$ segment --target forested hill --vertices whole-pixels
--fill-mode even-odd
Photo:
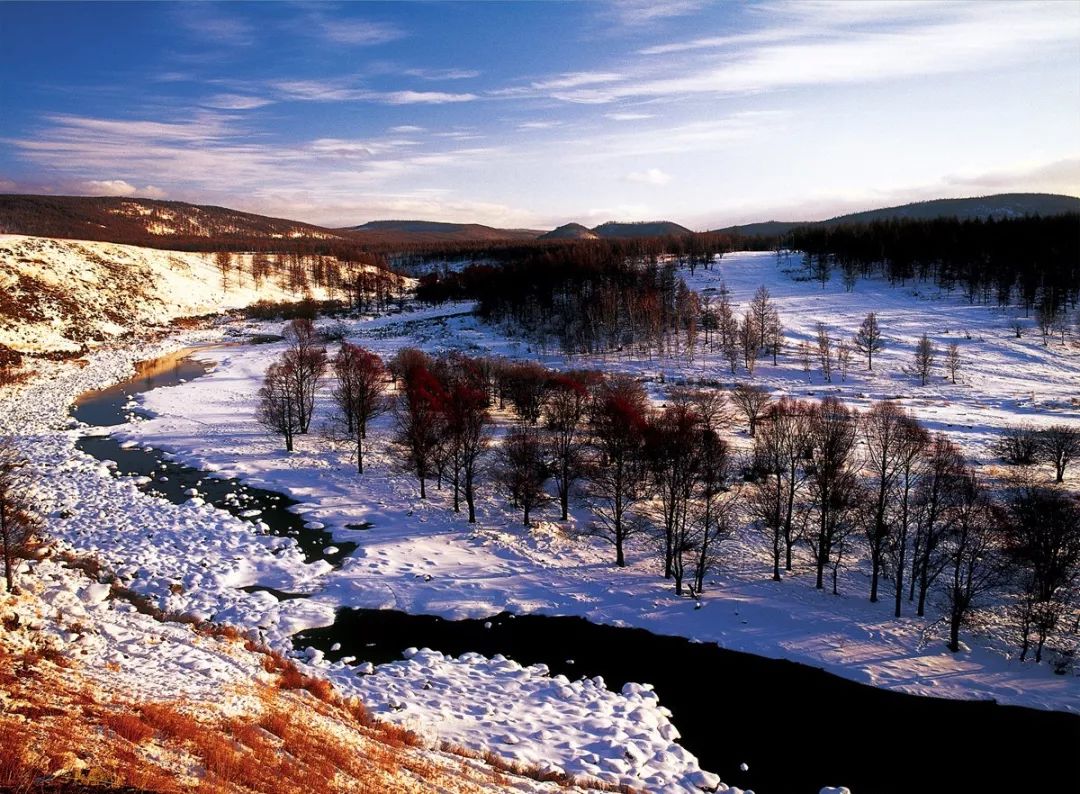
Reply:
[[[503,229],[472,223],[453,223],[418,220],[384,220],[368,222],[362,225],[347,228],[342,231],[359,234],[365,239],[369,239],[373,242],[398,242],[421,243],[496,240],[532,240],[541,235],[541,231],[524,229]]]
[[[1004,219],[1038,215],[1043,217],[1080,212],[1080,198],[1060,194],[1010,193],[979,197],[933,200],[870,210],[838,216],[822,221],[770,221],[726,227],[716,231],[736,235],[777,237],[802,226],[836,226],[894,219],[928,220],[938,218],[979,219]]]
[[[358,245],[353,237],[328,229],[296,221],[253,214],[221,207],[137,198],[56,196],[0,194],[0,233],[106,242],[170,250],[209,251],[225,249],[238,250],[293,251],[308,246],[328,252],[333,246],[346,247]]]

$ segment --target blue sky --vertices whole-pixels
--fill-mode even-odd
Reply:
[[[215,204],[331,225],[355,224],[379,218],[424,218],[545,229],[561,223],[666,218],[700,229],[771,217],[816,219],[849,210],[936,197],[1019,191],[1080,193],[1080,2],[797,2],[719,3],[630,1],[609,3],[0,3],[0,191],[146,196]]]

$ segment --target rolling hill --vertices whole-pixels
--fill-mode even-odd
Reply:
[[[891,219],[913,219],[924,220],[942,217],[954,217],[962,219],[1013,218],[1031,215],[1055,215],[1080,212],[1080,198],[1058,194],[1010,193],[979,197],[933,200],[851,213],[821,221],[771,221],[725,227],[713,231],[744,236],[776,236],[784,234],[796,227],[808,225],[824,225],[831,226],[860,223]]]
[[[501,240],[532,240],[541,236],[541,231],[522,229],[502,229],[479,224],[454,223],[418,220],[385,220],[368,222],[362,225],[342,229],[341,232],[363,238],[372,242],[389,242],[412,243],[445,242]]]
[[[216,206],[195,205],[183,202],[135,198],[56,196],[0,194],[0,233],[94,241],[176,250],[217,250],[223,247],[237,248],[257,244],[266,249],[295,247],[296,240],[326,244],[356,245],[353,239],[338,232],[302,222],[253,214]]]

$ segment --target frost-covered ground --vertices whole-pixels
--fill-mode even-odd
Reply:
[[[399,470],[397,454],[388,445],[392,419],[383,416],[374,426],[363,478],[353,473],[349,446],[317,433],[301,439],[296,454],[286,456],[251,418],[262,371],[281,348],[270,346],[208,350],[217,367],[211,375],[180,387],[153,391],[143,402],[160,418],[120,429],[123,436],[170,450],[186,461],[285,492],[303,503],[298,509],[360,547],[342,567],[319,578],[315,591],[330,603],[474,618],[503,610],[582,615],[592,620],[719,642],[724,647],[816,665],[858,681],[914,693],[971,698],[1080,711],[1080,688],[1074,676],[1055,676],[1048,666],[1020,665],[995,629],[965,637],[972,650],[954,655],[944,649],[941,626],[932,619],[892,618],[890,602],[867,603],[867,568],[856,559],[841,578],[841,597],[814,591],[804,568],[782,583],[769,582],[761,544],[751,537],[734,542],[697,610],[692,600],[676,598],[658,574],[655,556],[646,545],[635,545],[628,570],[613,568],[610,549],[597,540],[576,537],[589,515],[579,506],[568,526],[558,524],[553,511],[536,515],[538,526],[526,531],[501,494],[482,486],[477,526],[450,511],[445,491],[421,502],[414,479]],[[874,399],[898,398],[930,428],[946,430],[977,463],[991,462],[987,444],[1000,427],[1021,420],[1038,424],[1080,421],[1075,395],[1080,384],[1080,356],[1074,347],[1044,346],[1033,332],[1015,340],[1008,325],[1012,315],[922,286],[892,287],[879,280],[862,281],[848,294],[836,278],[823,289],[815,282],[795,281],[771,253],[726,256],[719,267],[687,277],[694,289],[717,288],[723,279],[736,302],[745,305],[759,284],[769,285],[793,343],[813,337],[817,321],[827,322],[835,336],[850,336],[868,310],[876,311],[889,344],[868,374],[856,359],[846,382],[824,384],[818,372],[808,381],[796,356],[782,357],[778,367],[762,361],[755,379],[785,393],[818,397],[831,392],[862,408]],[[525,341],[508,339],[468,314],[468,306],[457,305],[357,323],[350,338],[388,357],[403,345],[538,358],[549,366],[599,366],[650,377],[732,379],[716,353],[679,361],[617,357],[566,360],[558,354],[537,355]],[[941,346],[957,340],[965,363],[958,385],[937,376],[924,388],[905,372],[916,338],[925,331]],[[369,532],[349,531],[346,523],[372,522]],[[320,419],[329,416],[325,394],[318,407]]]

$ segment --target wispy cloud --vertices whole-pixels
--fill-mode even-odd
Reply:
[[[831,35],[775,44],[763,44],[740,49],[738,58],[703,65],[693,61],[679,70],[658,75],[655,69],[631,78],[600,85],[552,91],[551,97],[573,103],[608,103],[621,98],[673,96],[712,93],[732,94],[791,87],[867,83],[903,78],[925,78],[936,75],[1000,67],[1046,55],[1051,52],[1072,52],[1080,33],[1080,16],[1071,4],[997,3],[941,7],[946,11],[884,31],[877,29],[854,31],[837,28]],[[835,10],[834,18],[848,20],[852,3],[824,4],[814,6]],[[864,8],[860,18],[875,19]],[[892,3],[869,8],[890,9]],[[903,6],[905,13],[915,7]]]
[[[402,38],[406,35],[404,31],[393,25],[378,22],[358,20],[329,19],[318,17],[316,24],[323,37],[332,42],[353,46],[371,46],[385,43]]]
[[[405,90],[393,91],[376,91],[361,87],[350,86],[342,80],[294,80],[276,81],[269,86],[283,99],[301,101],[328,102],[372,102],[391,105],[440,104],[468,102],[478,99],[478,95],[471,93],[459,93]]]
[[[568,89],[588,85],[602,84],[616,82],[623,79],[623,75],[613,72],[579,72],[563,74],[559,77],[533,83],[532,87],[540,91]]]
[[[403,74],[410,76],[432,81],[440,81],[470,79],[480,76],[481,72],[476,70],[458,69],[432,69],[412,68],[404,71]]]
[[[181,27],[203,42],[238,47],[250,46],[255,40],[255,30],[248,22],[232,14],[226,12],[212,3],[200,3],[180,4],[172,7],[175,18]]]
[[[226,93],[214,95],[200,103],[205,107],[226,110],[244,110],[255,109],[273,104],[275,100],[246,95]]]
[[[603,16],[628,26],[640,26],[654,23],[665,18],[684,16],[698,11],[706,4],[706,0],[614,0],[603,12]]]

